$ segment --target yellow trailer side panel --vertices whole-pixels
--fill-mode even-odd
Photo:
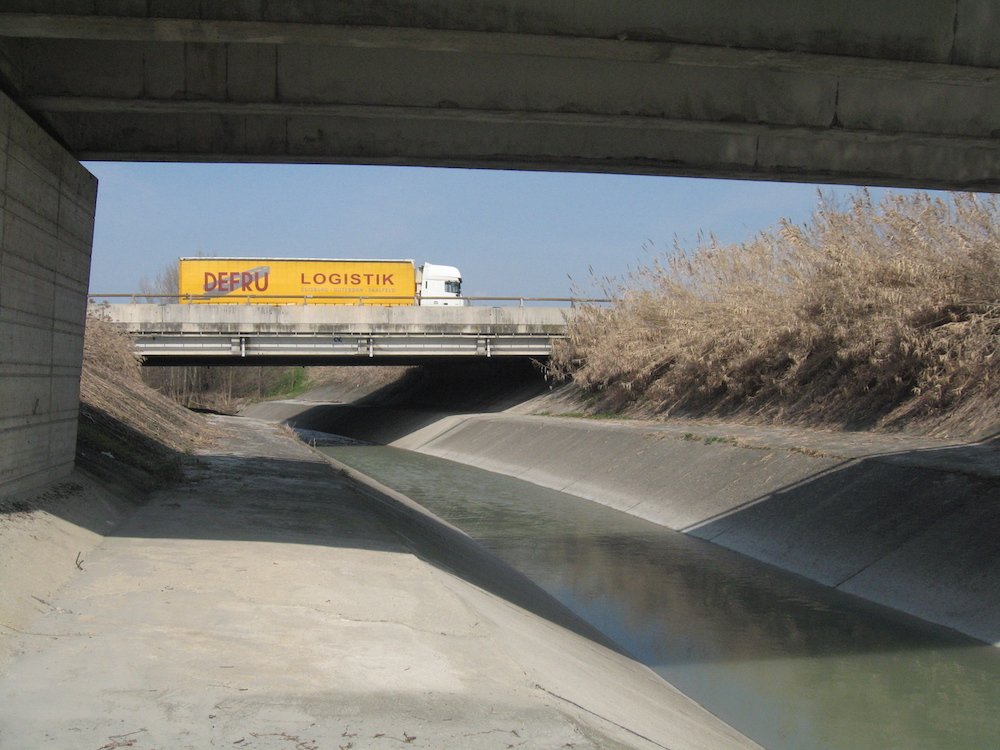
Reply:
[[[179,291],[181,302],[221,304],[285,304],[414,305],[416,290],[414,262],[407,260],[336,260],[265,258],[182,258],[179,262]]]

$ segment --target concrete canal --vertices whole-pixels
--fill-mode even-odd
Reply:
[[[711,544],[595,503],[512,478],[422,454],[383,446],[333,445],[319,450],[405,494],[459,528],[519,570],[638,659],[728,723],[771,750],[924,748],[977,749],[995,746],[1000,733],[1000,652],[991,646],[814,583]]]

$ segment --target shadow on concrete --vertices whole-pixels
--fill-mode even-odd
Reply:
[[[75,457],[76,470],[106,489],[123,505],[120,509],[84,507],[80,504],[95,501],[85,495],[83,486],[72,477],[8,498],[0,498],[0,514],[45,511],[98,534],[105,534],[110,524],[114,523],[128,506],[138,506],[146,494],[163,485],[178,481],[181,477],[183,456],[159,441],[133,428],[98,408],[82,402],[80,409]]]
[[[517,362],[469,363],[412,368],[401,379],[348,404],[318,404],[314,406],[300,406],[280,418],[293,427],[330,433],[367,441],[388,444],[450,415],[503,411],[549,390],[542,371],[534,362]]]
[[[687,533],[847,592],[967,632],[988,643],[1000,642],[1000,543],[1000,452],[995,435],[983,441],[965,445],[873,455],[851,460],[759,497],[687,529]]]
[[[77,466],[108,482],[126,482],[147,491],[163,484],[178,481],[182,476],[182,455],[159,440],[125,423],[101,409],[85,402],[81,402],[77,436],[76,455]]]
[[[389,553],[414,553],[436,566],[533,613],[614,650],[621,651],[610,639],[566,609],[534,584],[459,531],[388,496],[369,491],[350,483],[327,463],[266,455],[225,455],[183,455],[99,409],[85,403],[81,407],[76,458],[78,472],[108,489],[119,508],[82,507],[91,500],[71,481],[0,504],[0,513],[23,513],[42,510],[101,535],[146,538],[236,541],[346,547]],[[453,368],[447,374],[412,374],[406,386],[426,392],[429,405],[449,398],[441,386],[442,378],[453,386],[466,379],[469,369]],[[513,370],[529,389],[536,372],[528,368]],[[373,399],[392,402],[394,388],[386,388]],[[474,380],[466,383],[465,403],[473,400]],[[495,372],[497,389],[505,376]],[[498,398],[494,389],[488,398]]]
[[[147,505],[115,529],[109,536],[140,538],[235,541],[255,543],[307,545],[361,549],[389,554],[416,554],[425,561],[503,599],[619,653],[626,653],[604,634],[568,610],[531,581],[458,530],[390,496],[354,484],[327,463],[259,455],[201,455],[187,460],[186,481],[157,493]]]
[[[973,444],[876,454],[850,459],[807,478],[758,497],[685,530],[689,534],[826,585],[971,633],[987,642],[1000,640],[1000,549],[1000,433],[994,433]],[[513,397],[504,401],[474,380],[463,382],[459,373],[423,373],[352,404],[311,406],[287,419],[294,426],[382,444],[391,443],[450,414],[499,411],[546,389],[540,375],[521,381],[527,388],[506,391]],[[738,450],[722,446],[711,446],[704,450]]]
[[[925,650],[943,651],[984,646],[979,641],[861,599],[853,598],[721,547],[711,547],[683,534],[668,540],[663,537],[609,533],[590,537],[557,533],[539,540],[537,550],[518,550],[520,555],[533,557],[531,564],[562,571],[558,586],[564,603],[572,595],[571,609],[595,624],[647,665],[672,665],[806,659]]]
[[[466,533],[529,576],[648,665],[661,665],[821,658],[830,656],[961,648],[981,644],[902,613],[849,596],[747,556],[615,510],[522,480],[405,451],[367,458],[365,452],[384,450],[373,446],[339,447],[333,455],[361,467],[372,465],[388,481],[443,518],[459,525]]]
[[[914,601],[953,612],[978,606],[978,638],[1000,641],[1000,620],[995,583],[1000,574],[1000,480],[945,469],[956,466],[995,466],[1000,434],[973,445],[872,456],[850,461],[760,497],[688,531],[693,535],[787,570],[799,570],[814,579],[904,610]],[[643,647],[610,630],[607,635],[586,621],[605,623],[600,612],[573,613],[475,540],[388,497],[361,496],[326,464],[268,456],[216,455],[185,459],[196,481],[168,489],[169,501],[157,501],[113,532],[120,536],[241,541],[351,547],[389,553],[411,551],[473,584],[605,646],[633,655]],[[605,528],[583,544],[577,536],[551,534],[542,545],[552,564],[569,565],[571,576],[590,585],[598,577],[604,595],[641,622],[670,623],[678,638],[700,639],[690,629],[717,643],[720,637],[698,621],[698,611],[717,610],[749,628],[714,656],[712,647],[693,648],[686,657],[659,655],[664,660],[754,659],[873,652],[961,645],[962,639],[945,639],[929,631],[900,640],[841,621],[842,638],[811,638],[812,621],[838,620],[835,611],[809,604],[792,617],[787,609],[773,609],[788,573],[754,563],[751,588],[737,584],[746,578],[745,558],[718,549],[696,550],[688,563],[679,564],[667,548],[700,543],[680,536],[668,544],[637,531],[624,535]],[[356,422],[363,411],[385,421],[386,429],[401,436],[442,416],[434,407],[444,402],[465,406],[477,399],[475,382],[464,384],[470,393],[448,400],[456,372],[414,375],[426,385],[426,410],[406,409],[417,421],[401,422],[391,405],[414,392],[398,383],[364,400],[371,405],[315,407],[323,431],[331,431],[330,414]],[[149,490],[163,481],[142,471],[123,477],[123,463],[104,455],[129,446],[148,461],[181,462],[182,456],[120,424],[103,425],[119,437],[115,446],[94,442],[81,430],[80,467],[111,484],[131,483]],[[525,374],[525,389],[545,387]],[[364,438],[371,439],[372,422],[366,419]],[[762,641],[753,636],[761,630],[771,634]]]

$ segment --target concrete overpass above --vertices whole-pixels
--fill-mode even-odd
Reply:
[[[135,336],[136,350],[147,365],[306,365],[325,364],[348,365],[412,365],[459,361],[546,359],[550,354],[552,340],[564,336],[573,307],[399,307],[328,305],[298,305],[92,304],[90,314],[115,323]]]
[[[990,190],[1000,187],[1000,9],[995,0],[682,0],[674,3],[645,0],[495,0],[479,3],[415,0],[321,2],[310,0],[7,0],[0,15],[0,80],[7,94],[78,159],[308,162],[429,165],[685,175]]]
[[[994,0],[573,0],[64,0],[5,0],[0,6],[0,492],[15,493],[65,475],[72,468],[97,184],[78,159],[350,163],[559,170],[828,182],[999,191],[1000,179],[1000,5]]]

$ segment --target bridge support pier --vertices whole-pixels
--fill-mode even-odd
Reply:
[[[98,180],[6,96],[0,92],[0,495],[28,490],[68,474],[73,467],[79,404],[79,386]]]

